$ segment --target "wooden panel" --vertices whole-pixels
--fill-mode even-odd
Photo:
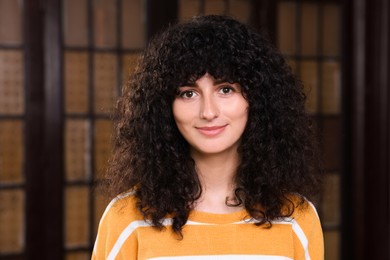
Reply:
[[[341,41],[341,14],[340,5],[332,4],[326,4],[323,8],[323,18],[322,22],[324,27],[323,28],[323,36],[322,34],[323,44],[322,42],[323,49],[322,51],[324,55],[333,56],[340,55]]]
[[[65,242],[67,247],[76,246],[87,246],[89,241],[89,216],[90,216],[88,204],[89,200],[89,187],[67,187],[65,190]]]
[[[1,0],[0,3],[0,44],[21,44],[23,40],[22,39],[22,9],[23,1],[9,0]]]
[[[23,191],[18,189],[19,190],[0,190],[0,252],[5,253],[12,253],[21,252],[24,247],[24,195]]]
[[[307,102],[306,106],[309,113],[317,113],[318,108],[318,99],[317,95],[318,91],[318,63],[315,61],[302,61],[300,64],[300,77],[303,82],[306,95],[307,95]]]
[[[88,31],[87,24],[88,26],[87,15],[88,14],[87,7],[87,0],[63,0],[63,23],[64,41],[66,46],[70,46],[85,47],[88,45]]]
[[[1,259],[6,260],[26,260],[26,257],[23,255],[12,255],[10,256],[6,256],[5,258],[5,256]]]
[[[24,81],[23,68],[24,64],[23,59],[23,55],[21,51],[11,50],[0,50],[0,114],[16,115],[24,113],[24,87],[23,89]]]
[[[318,31],[319,28],[318,23],[318,4],[307,3],[303,3],[301,11],[301,45],[300,49],[302,55],[317,55]]]
[[[250,1],[248,0],[230,0],[229,3],[229,15],[235,18],[244,23],[248,23],[249,22],[250,14]]]
[[[137,60],[138,60],[140,54],[126,54],[122,56],[123,63],[122,72],[122,84],[126,84],[127,80],[129,79],[129,75],[134,71],[137,64]]]
[[[218,14],[222,15],[225,14],[227,10],[225,10],[225,1],[223,0],[207,0],[209,1],[205,1],[205,14]]]
[[[322,78],[323,82],[322,87],[322,101],[321,103],[322,107],[321,109],[324,114],[337,114],[341,113],[341,69],[340,62],[334,61],[327,61],[322,63]]]
[[[102,195],[102,193],[98,193],[94,194],[94,211],[95,209],[94,216],[94,228],[93,233],[94,237],[96,237],[98,229],[99,222],[103,214],[105,209],[107,206],[109,202],[106,196]]]
[[[65,126],[65,165],[66,179],[67,181],[78,180],[85,180],[89,179],[91,174],[89,149],[90,145],[90,140],[88,136],[90,126],[88,120],[75,119],[73,120],[67,120]]]
[[[321,210],[322,214],[321,215],[321,220],[323,224],[328,225],[337,225],[341,224],[340,201],[341,198],[340,193],[340,176],[338,172],[328,173],[324,175],[323,182],[323,192]]]
[[[45,124],[52,119],[59,119],[59,116],[52,117],[51,112],[56,111],[55,107],[48,105],[49,101],[60,104],[52,94],[51,82],[56,75],[55,70],[60,61],[53,52],[52,46],[57,43],[58,35],[51,30],[57,26],[53,19],[47,26],[43,25],[46,17],[57,16],[56,12],[47,7],[43,10],[43,1],[26,0],[18,2],[23,2],[24,15],[24,44],[23,48],[25,56],[24,74],[25,78],[25,114],[23,119],[25,126],[24,140],[25,157],[24,174],[26,179],[24,184],[25,196],[25,212],[23,218],[25,225],[24,236],[25,244],[25,260],[42,259],[42,254],[44,250],[46,259],[60,259],[49,254],[53,249],[56,239],[53,233],[56,229],[51,225],[56,218],[58,210],[57,206],[63,207],[60,203],[49,204],[56,198],[58,193],[62,194],[62,190],[53,182],[52,176],[61,176],[62,171],[52,167],[55,162],[52,157],[58,154],[49,148],[50,139],[54,138],[57,131],[57,127],[50,127],[45,130]],[[49,209],[50,217],[45,217],[45,209]],[[56,147],[62,147],[61,142],[54,141]],[[57,0],[52,0],[45,3],[55,4]],[[50,44],[45,42],[45,38],[50,38]],[[45,29],[50,37],[45,37]],[[50,187],[54,192],[49,191],[46,186]],[[50,231],[50,239],[48,239],[49,233],[45,231]],[[61,88],[56,85],[56,90]],[[47,249],[44,247],[48,243]]]
[[[341,125],[341,116],[336,117],[326,118],[323,119],[323,136],[322,140],[323,144],[323,148],[324,164],[325,169],[330,170],[341,169],[342,153],[340,146],[342,141],[341,130],[342,132]]]
[[[339,251],[340,253],[340,232],[338,231],[325,231],[324,234],[325,257],[325,260],[339,260],[340,258]]]
[[[280,50],[285,54],[296,54],[297,49],[296,42],[296,23],[297,7],[296,3],[290,2],[283,2],[278,4],[277,11],[277,45]]]
[[[98,176],[104,174],[106,167],[108,159],[111,153],[111,148],[112,124],[112,120],[98,120],[95,122],[94,141],[94,158],[96,175]]]
[[[96,53],[94,56],[94,112],[98,114],[110,114],[114,106],[117,94],[116,91],[118,82],[117,77],[117,56],[113,54],[107,53]]]
[[[122,48],[133,49],[141,49],[145,46],[146,31],[146,27],[145,20],[146,12],[144,4],[142,0],[122,0],[122,10],[121,8],[122,16]]]
[[[44,80],[45,108],[45,120],[43,120],[44,130],[44,149],[43,153],[44,157],[44,185],[45,203],[44,207],[46,216],[42,222],[42,227],[36,231],[44,230],[46,234],[44,244],[45,259],[63,259],[64,239],[64,231],[64,188],[63,183],[64,179],[64,143],[63,145],[64,131],[63,96],[64,95],[63,84],[63,47],[61,25],[62,7],[61,9],[62,0],[45,1],[45,8],[44,13],[45,23],[41,25],[46,29],[43,34],[44,42],[42,53],[42,57],[44,57],[45,66],[41,73]],[[30,0],[32,6],[34,0]],[[34,253],[40,252],[34,250]],[[40,259],[35,256],[34,259]],[[32,174],[29,178],[33,178]],[[30,239],[34,239],[31,235]]]
[[[64,81],[65,88],[64,92],[65,96],[65,113],[88,113],[89,102],[88,97],[89,96],[88,89],[88,54],[85,52],[79,52],[67,51],[64,56],[65,62],[64,75],[65,83]]]
[[[289,58],[285,60],[287,61],[287,62],[290,67],[292,72],[293,72],[294,75],[298,75],[298,62],[296,60]]]
[[[199,5],[200,1],[196,0],[179,0],[179,20],[182,21],[186,20],[190,18],[199,14],[199,10],[200,6]]]
[[[346,141],[344,149],[347,161],[345,165],[346,175],[345,189],[350,192],[345,193],[345,208],[346,220],[343,224],[345,232],[343,238],[345,243],[342,248],[342,259],[364,260],[369,259],[390,259],[390,216],[389,212],[390,198],[389,168],[390,156],[390,98],[389,92],[390,80],[389,74],[390,68],[390,22],[389,18],[390,10],[389,1],[354,0],[344,2],[341,18],[344,22],[344,28],[342,37],[345,44],[342,50],[342,54],[345,58],[343,65],[343,93],[348,102],[345,102],[345,112],[346,128],[344,137]]]
[[[70,253],[67,253],[65,259],[66,260],[90,260],[91,258],[91,254],[88,252],[74,252]]]
[[[23,125],[22,121],[18,120],[14,120],[12,121],[0,121],[0,182],[6,183],[4,182],[20,183],[23,181],[24,177],[22,173],[23,168],[24,154],[24,142]]]
[[[108,0],[93,0],[93,19],[94,45],[97,47],[115,47],[117,43],[116,39],[117,35],[117,31],[116,28],[117,24],[116,19],[117,16],[116,11],[116,1]]]

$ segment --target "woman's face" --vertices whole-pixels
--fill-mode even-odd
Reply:
[[[176,124],[180,132],[190,145],[192,152],[204,154],[215,154],[236,151],[247,122],[248,116],[248,103],[241,91],[241,86],[236,83],[219,82],[212,76],[207,73],[196,81],[194,85],[188,85],[179,87],[178,94],[173,102],[173,113]]]

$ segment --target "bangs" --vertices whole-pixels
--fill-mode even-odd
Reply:
[[[239,67],[243,60],[245,41],[241,42],[233,39],[226,29],[222,30],[214,25],[206,25],[199,27],[190,26],[186,27],[180,26],[171,32],[164,47],[160,48],[160,53],[161,63],[167,66],[165,71],[169,71],[174,74],[168,79],[165,74],[163,78],[170,81],[166,82],[174,88],[188,84],[193,84],[198,79],[207,73],[214,77],[215,79],[233,83],[235,82],[240,83]]]

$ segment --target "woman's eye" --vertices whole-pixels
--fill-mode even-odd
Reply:
[[[181,93],[180,92],[180,97],[189,99],[190,98],[194,97],[195,95],[196,97],[196,93],[194,91],[190,90],[186,91],[185,91]]]
[[[222,87],[220,90],[220,93],[225,94],[229,94],[235,90],[233,88],[229,86],[224,86],[226,87]]]

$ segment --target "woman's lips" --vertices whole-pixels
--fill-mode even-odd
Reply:
[[[201,127],[196,127],[197,130],[202,134],[210,137],[218,135],[224,131],[227,125],[222,125],[224,126],[219,126]]]

